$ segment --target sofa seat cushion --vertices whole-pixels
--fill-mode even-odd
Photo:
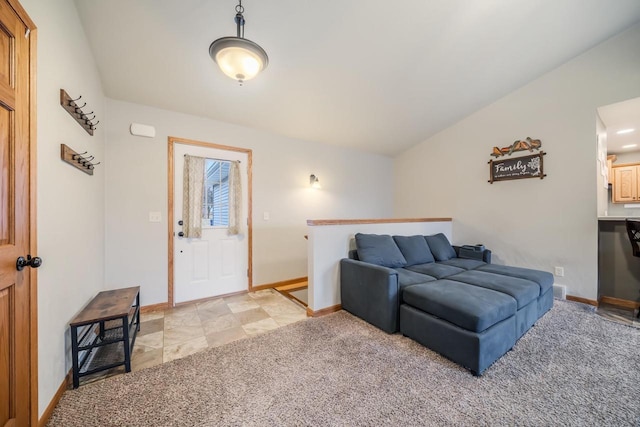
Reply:
[[[553,285],[554,279],[552,274],[548,272],[537,270],[518,267],[507,266],[503,265],[488,264],[480,267],[477,270],[493,273],[529,280],[537,283],[540,287],[539,295],[545,294]]]
[[[524,279],[476,270],[472,270],[461,273],[449,277],[450,280],[454,280],[504,293],[514,298],[517,302],[517,308],[520,309],[526,306],[538,298],[540,288],[537,283]]]
[[[516,300],[508,295],[481,287],[446,279],[442,279],[437,281],[424,284],[409,286],[404,289],[402,300],[406,304],[424,312],[447,321],[466,330],[474,332],[481,332],[494,325],[516,314]]]
[[[437,280],[436,278],[429,275],[424,274],[415,272],[404,268],[397,268],[393,269],[398,273],[398,281],[400,289],[402,289],[407,286],[429,282]]]
[[[386,267],[395,268],[406,266],[406,261],[400,250],[390,235],[381,235],[356,233],[355,238],[358,257],[361,261]]]
[[[461,268],[467,270],[472,270],[482,266],[486,265],[486,263],[482,261],[472,259],[462,258],[454,258],[444,261],[439,261],[439,263],[456,267]]]
[[[464,269],[457,267],[446,265],[438,262],[436,263],[429,263],[410,266],[405,267],[405,268],[414,272],[428,275],[434,277],[438,279],[445,278],[452,275],[465,271]]]
[[[435,262],[435,260],[424,236],[420,235],[416,235],[414,236],[393,236],[393,239],[405,258],[408,265],[424,264],[425,263]]]

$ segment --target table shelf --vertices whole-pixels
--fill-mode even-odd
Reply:
[[[123,365],[126,372],[131,372],[131,357],[137,333],[140,329],[140,310],[139,287],[134,287],[101,292],[78,314],[70,324],[72,341],[73,385],[76,389],[79,385],[81,377]]]

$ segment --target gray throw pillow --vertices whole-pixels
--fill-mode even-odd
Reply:
[[[425,236],[426,241],[433,255],[437,261],[445,261],[457,257],[454,248],[453,248],[445,235],[441,233],[435,235],[429,236]]]
[[[431,263],[435,261],[433,256],[424,236],[420,235],[414,236],[393,236],[393,238],[406,260],[408,266],[420,264]]]
[[[355,236],[358,258],[362,261],[382,266],[394,268],[403,267],[407,262],[397,246],[391,236],[387,235],[381,235],[357,233]]]

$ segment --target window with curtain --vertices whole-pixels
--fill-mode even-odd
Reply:
[[[202,214],[202,228],[221,227],[228,227],[229,223],[229,184],[230,162],[210,159],[205,159],[204,166],[205,178],[203,195]]]

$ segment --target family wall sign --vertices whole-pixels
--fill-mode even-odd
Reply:
[[[498,181],[531,178],[538,178],[543,179],[546,175],[543,171],[543,157],[546,153],[540,150],[542,144],[540,140],[534,140],[528,137],[524,140],[515,141],[512,145],[503,148],[493,147],[492,154],[497,159],[488,161],[490,168],[490,175],[489,184]],[[500,157],[509,156],[513,153],[520,151],[538,151],[538,153],[530,155],[500,159]]]

